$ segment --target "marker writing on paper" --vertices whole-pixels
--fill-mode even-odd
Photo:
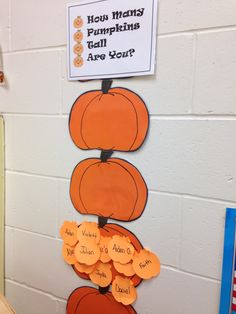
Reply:
[[[85,228],[83,231],[82,229],[82,235],[89,238],[95,238],[96,239],[97,238],[97,234],[95,233],[91,233],[91,232],[86,230]]]
[[[114,251],[117,253],[125,254],[127,252],[128,255],[132,254],[131,253],[131,252],[130,248],[127,248],[126,251],[123,247],[122,249],[118,244],[118,247],[115,243],[112,249]]]
[[[93,250],[89,250],[86,246],[81,246],[82,251],[81,249],[80,252],[81,254],[94,255],[95,254]]]
[[[70,231],[67,227],[65,233],[70,236],[74,236],[74,232]]]
[[[141,269],[146,267],[150,264],[152,264],[152,261],[147,259],[143,262],[138,264],[140,265],[139,266]]]
[[[107,278],[106,274],[104,272],[100,272],[98,269],[96,272],[96,276],[97,275],[101,278]]]
[[[115,286],[115,290],[120,293],[124,293],[125,294],[130,295],[130,288],[122,288],[118,286],[120,285],[116,284]]]

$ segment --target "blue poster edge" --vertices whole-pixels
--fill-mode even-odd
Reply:
[[[230,311],[231,303],[231,293],[233,273],[234,265],[233,266],[234,261],[235,241],[235,229],[236,213],[236,209],[232,208],[227,208],[226,211],[225,229],[224,242],[223,263],[222,268],[222,279],[220,299],[220,307],[219,314],[226,314],[233,313]]]

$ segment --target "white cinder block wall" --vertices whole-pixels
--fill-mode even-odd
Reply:
[[[134,154],[115,153],[115,156],[126,158],[139,168],[147,182],[150,192],[148,204],[142,218],[135,222],[124,225],[137,234],[142,243],[158,253],[162,262],[162,271],[159,278],[142,284],[138,289],[139,297],[135,306],[139,314],[218,314],[225,211],[226,206],[236,206],[236,2],[232,0],[160,0],[157,77],[144,77],[114,82],[114,85],[125,86],[139,93],[145,99],[151,115],[151,124],[149,136],[143,147]],[[6,161],[6,295],[19,314],[65,314],[65,301],[74,288],[85,284],[63,261],[61,255],[61,243],[58,231],[64,219],[75,219],[81,222],[84,218],[73,209],[68,195],[69,179],[73,168],[81,159],[91,156],[98,156],[98,151],[82,152],[73,145],[68,133],[68,115],[74,99],[83,92],[100,86],[99,81],[84,84],[67,82],[65,53],[66,33],[65,8],[67,0],[38,1],[34,0],[0,0],[0,43],[7,85],[0,88],[0,109],[5,119]]]

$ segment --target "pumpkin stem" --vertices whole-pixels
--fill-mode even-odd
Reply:
[[[106,294],[109,290],[109,286],[105,287],[100,287],[99,285],[99,292],[102,294]]]
[[[103,228],[107,223],[108,219],[105,217],[103,217],[99,216],[98,219],[98,224],[99,228]]]
[[[110,80],[104,79],[106,80],[102,80],[102,90],[103,94],[108,94],[109,90],[110,89],[113,82],[114,81]]]
[[[102,150],[101,153],[100,158],[102,162],[106,162],[108,158],[109,159],[113,153],[113,151],[111,150]]]

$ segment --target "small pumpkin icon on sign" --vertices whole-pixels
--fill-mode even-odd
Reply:
[[[74,24],[73,22],[75,28],[79,28],[78,29],[82,27],[83,25],[83,19],[79,16],[74,20]]]
[[[74,35],[73,37],[74,41],[79,42],[81,42],[83,39],[83,34],[79,29]]]
[[[84,49],[83,45],[80,43],[76,43],[78,44],[74,45],[73,50],[75,54],[80,55],[83,53]]]
[[[74,66],[77,67],[82,67],[84,63],[83,58],[80,56],[76,56],[78,57],[74,58]]]

